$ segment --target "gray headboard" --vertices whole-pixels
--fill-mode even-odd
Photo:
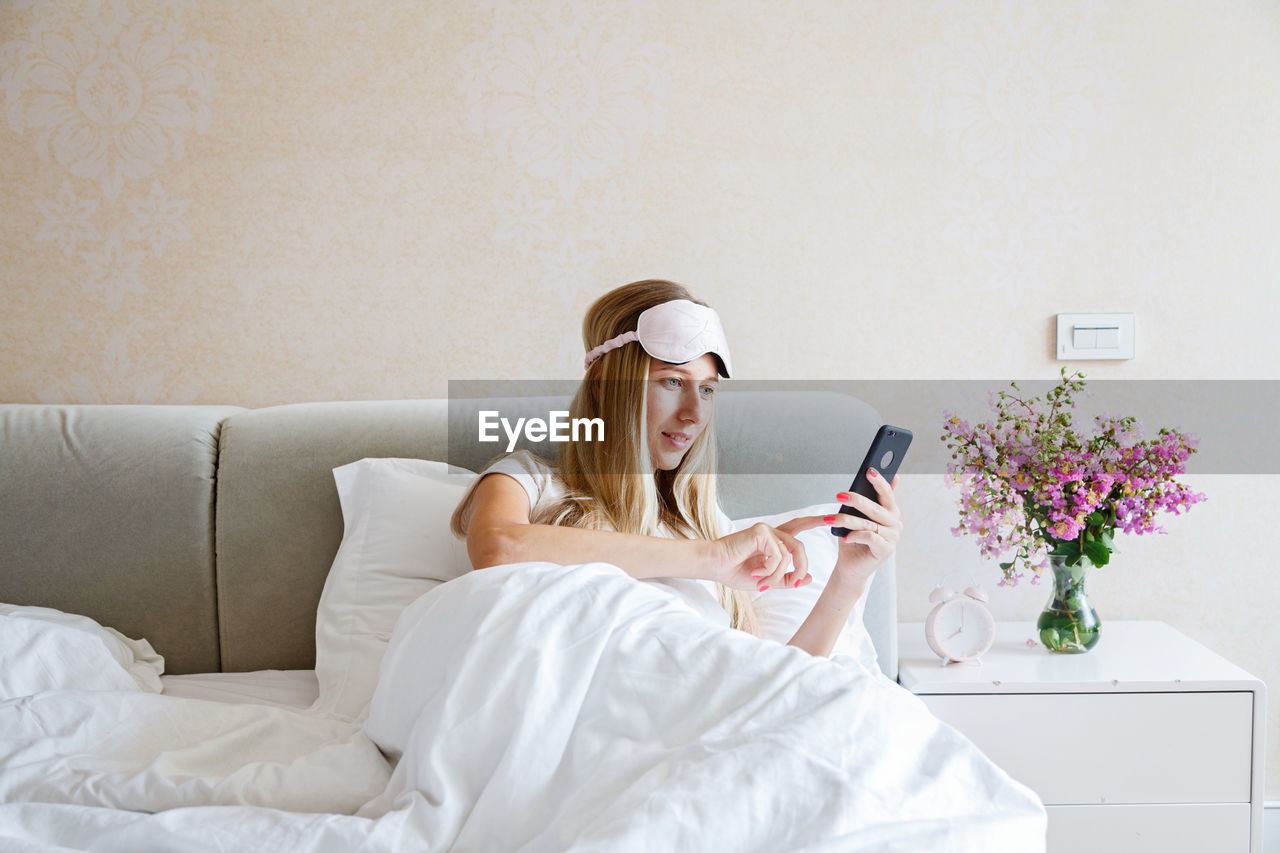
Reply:
[[[505,417],[540,416],[567,407],[567,397],[513,399],[307,403],[252,410],[204,406],[0,406],[0,601],[49,606],[91,616],[132,636],[146,637],[166,658],[168,673],[311,668],[314,664],[314,621],[319,595],[342,534],[342,520],[331,469],[364,457],[406,457],[444,460],[476,471],[506,447],[475,443],[479,409],[499,407]],[[725,392],[718,397],[716,417],[722,506],[733,519],[766,514],[828,501],[847,485],[880,420],[874,411],[857,399],[832,392]],[[866,621],[886,674],[897,677],[895,566],[882,566],[868,593]],[[555,461],[554,445],[522,445]]]

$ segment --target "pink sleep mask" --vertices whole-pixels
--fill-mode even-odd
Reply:
[[[641,313],[637,322],[637,329],[612,338],[590,351],[584,359],[584,371],[600,356],[632,341],[638,341],[650,356],[674,364],[684,364],[708,352],[718,357],[718,372],[726,378],[730,377],[731,363],[728,345],[719,316],[712,308],[683,299],[677,299],[650,308]]]

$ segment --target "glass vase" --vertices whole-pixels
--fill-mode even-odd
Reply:
[[[1090,564],[1086,557],[1076,566],[1067,566],[1067,557],[1051,555],[1049,559],[1053,575],[1053,588],[1050,600],[1037,621],[1041,642],[1049,651],[1061,653],[1086,653],[1098,643],[1100,631],[1100,621],[1088,598],[1085,586],[1085,577]]]

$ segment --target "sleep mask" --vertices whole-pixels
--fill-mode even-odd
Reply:
[[[684,364],[708,352],[718,357],[718,372],[726,378],[730,377],[731,364],[728,345],[718,314],[712,308],[683,299],[677,299],[647,309],[639,315],[636,330],[621,334],[596,347],[587,354],[584,361],[584,371],[599,357],[632,341],[638,341],[650,356],[674,364]]]

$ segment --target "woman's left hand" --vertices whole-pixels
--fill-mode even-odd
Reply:
[[[861,510],[870,520],[846,514],[822,516],[800,516],[778,525],[776,530],[795,535],[818,526],[843,527],[851,531],[839,543],[835,571],[862,585],[886,558],[894,553],[903,529],[902,515],[893,494],[900,480],[896,475],[891,485],[886,483],[880,473],[871,468],[868,475],[879,496],[879,503],[852,493],[841,493],[849,498],[841,503]],[[814,579],[806,572],[802,578],[788,576],[789,585],[805,586]]]
[[[835,516],[832,525],[851,530],[840,542],[838,556],[834,572],[839,573],[848,580],[864,584],[881,564],[894,553],[903,529],[902,513],[896,502],[894,493],[900,478],[896,476],[891,484],[886,482],[879,472],[873,468],[868,470],[868,479],[876,490],[878,502],[854,493],[841,493],[837,498],[843,504],[860,510],[867,518],[842,514]]]

